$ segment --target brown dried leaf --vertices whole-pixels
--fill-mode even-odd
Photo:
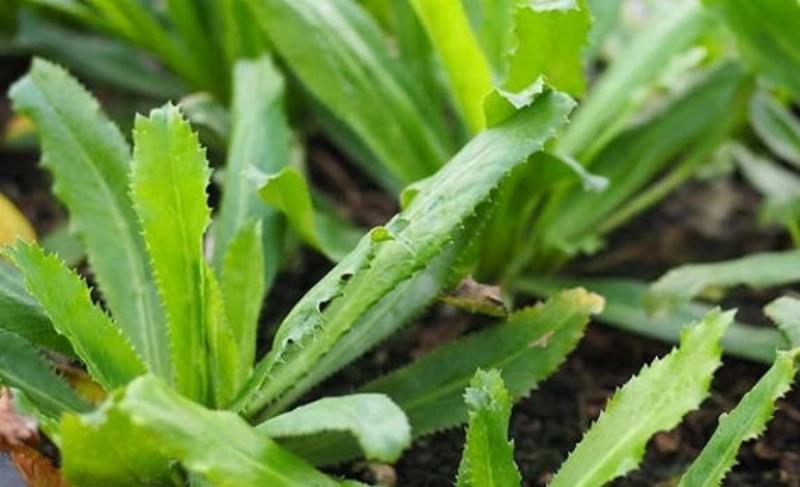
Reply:
[[[23,479],[29,487],[70,487],[61,474],[60,470],[55,467],[51,461],[37,450],[26,445],[18,445],[11,448],[10,455],[12,461]]]
[[[483,314],[495,317],[506,317],[508,314],[508,310],[502,298],[501,289],[497,286],[492,286],[479,283],[472,278],[472,276],[468,276],[461,281],[454,291],[442,297],[442,301],[450,305],[468,312],[473,313]]]
[[[40,440],[35,422],[18,414],[14,406],[11,394],[7,389],[1,389],[0,394],[0,452],[7,452],[21,477],[29,487],[70,487],[52,461],[37,450]]]
[[[37,445],[39,440],[35,422],[21,416],[16,411],[14,407],[12,397],[7,388],[0,391],[0,445],[7,445],[12,447],[17,445],[30,444]]]

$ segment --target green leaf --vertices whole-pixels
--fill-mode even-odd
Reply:
[[[466,443],[458,472],[457,487],[485,487],[500,486],[505,487],[520,486],[521,476],[513,457],[513,442],[508,440],[507,435],[512,404],[510,395],[504,384],[499,371],[495,370],[488,371],[478,370],[463,396],[469,411],[469,424],[466,435]]]
[[[689,469],[680,480],[679,487],[703,487],[720,486],[727,472],[735,465],[737,451],[742,443],[758,436],[763,432],[775,409],[775,401],[782,396],[790,389],[796,373],[795,362],[797,351],[779,353],[773,365],[730,413],[724,414],[720,417],[718,426],[713,435]]]
[[[617,126],[619,117],[626,114],[626,110],[635,98],[631,96],[635,91],[656,79],[666,68],[673,57],[688,48],[706,31],[710,24],[708,15],[694,2],[683,2],[673,9],[671,13],[635,38],[630,40],[628,47],[616,57],[617,61],[610,65],[597,80],[590,94],[576,111],[572,122],[567,128],[558,143],[558,151],[577,157],[598,140],[598,136],[610,128]]]
[[[90,8],[77,0],[27,0],[27,3],[37,6],[50,9],[65,15],[74,17],[76,19],[89,24],[99,24],[101,21]]]
[[[591,65],[597,58],[603,57],[603,45],[610,34],[612,34],[619,23],[621,15],[620,15],[622,0],[588,0],[588,4],[590,12],[593,18],[593,23],[592,28],[589,34],[589,42],[584,51],[587,65]]]
[[[0,39],[7,34],[13,32],[16,27],[17,22],[16,21],[17,15],[19,8],[19,2],[16,0],[11,0],[0,5]]]
[[[428,267],[419,271],[398,285],[375,304],[362,316],[356,320],[349,331],[339,339],[330,351],[318,360],[305,376],[294,384],[292,389],[278,399],[270,409],[274,411],[281,411],[307,391],[324,379],[362,355],[387,338],[400,327],[419,315],[428,306],[435,302],[443,287],[454,284],[461,276],[456,267],[464,252],[468,251],[476,230],[468,223],[465,228],[457,233],[442,254],[432,260]],[[356,457],[358,452],[357,446],[346,450],[337,450],[342,454],[332,461]],[[342,269],[342,280],[347,278],[347,270]]]
[[[257,193],[255,185],[247,178],[249,168],[255,168],[268,174],[278,172],[289,161],[290,139],[291,135],[284,109],[284,83],[282,77],[269,57],[265,56],[253,61],[241,61],[237,63],[233,74],[234,80],[232,112],[233,127],[229,147],[221,206],[214,225],[214,267],[220,272],[231,241],[254,218],[262,220],[265,285],[269,288],[280,266],[285,235],[284,217],[275,210],[264,205]]]
[[[724,63],[711,68],[644,120],[621,133],[593,158],[591,172],[609,179],[608,189],[601,193],[589,193],[575,187],[560,200],[553,201],[541,223],[545,245],[556,247],[569,254],[576,252],[575,243],[606,233],[634,214],[643,210],[664,196],[664,192],[656,193],[654,197],[637,202],[640,196],[666,179],[665,192],[676,186],[669,178],[676,173],[680,183],[696,172],[701,165],[708,162],[711,151],[724,141],[736,124],[740,113],[737,107],[749,100],[749,83],[740,67],[732,63]],[[653,181],[666,170],[671,174],[660,181]]]
[[[765,200],[761,206],[759,218],[766,223],[777,223],[791,227],[800,217],[800,177],[794,172],[785,168],[771,159],[754,154],[747,147],[733,142],[730,146],[730,152],[741,170],[743,176],[752,186],[764,196]]]
[[[109,486],[122,487],[158,487],[186,485],[180,481],[176,472],[172,472],[172,460],[160,451],[156,437],[131,422],[130,418],[113,405],[110,399],[94,411],[86,414],[65,414],[60,423],[62,469],[66,477],[73,485],[91,487]]]
[[[207,75],[207,84],[205,89],[216,94],[218,99],[225,100],[229,98],[229,81],[223,60],[222,46],[216,42],[213,22],[218,21],[213,16],[217,13],[212,5],[218,3],[190,0],[166,0],[166,11],[173,27],[188,51],[192,54],[197,65],[203,67]]]
[[[361,238],[367,233],[367,229],[357,226],[343,215],[337,204],[324,194],[311,188],[311,196],[314,207],[314,218],[317,234],[327,250],[326,254],[335,262],[342,260],[347,254],[355,248]]]
[[[540,296],[552,296],[566,287],[581,285],[605,298],[606,304],[605,309],[597,316],[597,320],[627,332],[671,343],[677,342],[684,324],[692,321],[699,320],[711,310],[710,306],[696,302],[683,303],[666,312],[653,315],[647,312],[643,304],[649,288],[647,283],[630,279],[588,278],[526,278],[515,281],[513,288],[518,292]],[[750,325],[734,321],[728,326],[721,342],[727,355],[767,364],[773,363],[777,349],[786,348],[788,343],[779,331],[768,327]]]
[[[56,332],[46,314],[39,304],[26,292],[23,278],[14,267],[4,262],[0,262],[0,329],[13,333],[39,346],[57,351],[69,356],[75,356],[69,342]]]
[[[82,242],[70,231],[68,222],[64,222],[49,232],[40,241],[41,245],[48,251],[58,255],[67,265],[72,267],[77,266],[83,262],[87,256]]]
[[[783,296],[769,303],[763,310],[778,327],[784,335],[792,348],[800,347],[800,300],[795,299],[787,296]]]
[[[221,99],[224,94],[214,90],[217,88],[214,72],[204,65],[206,59],[197,53],[193,53],[184,40],[174,35],[165,28],[154,11],[138,0],[88,0],[91,6],[100,28],[111,31],[115,34],[145,48],[160,58],[162,62],[184,79],[187,83],[199,89],[214,91]]]
[[[766,92],[761,91],[752,96],[750,108],[750,123],[762,142],[776,155],[795,166],[800,168],[800,119],[793,115],[789,109],[778,102]]]
[[[441,120],[447,108],[447,85],[443,83],[441,67],[424,27],[417,16],[410,2],[388,2],[382,0],[385,5],[386,14],[378,18],[387,18],[382,21],[392,33],[396,44],[399,58],[404,68],[410,75],[418,89],[418,96],[421,96],[427,109],[433,112],[439,112]],[[459,133],[462,127],[458,127]]]
[[[304,176],[295,167],[285,167],[279,173],[268,175],[251,173],[251,177],[258,182],[259,189],[258,194],[267,204],[285,214],[292,229],[308,244],[322,253],[332,261],[338,261],[345,257],[352,247],[342,244],[335,227],[346,225],[340,224],[323,213],[315,211],[310,190]]]
[[[582,95],[586,87],[586,82],[584,74],[582,50],[587,42],[592,19],[585,0],[564,0],[555,2],[547,0],[534,0],[527,2],[522,2],[513,9],[516,43],[516,47],[508,56],[508,75],[502,85],[501,93],[518,93],[526,89],[540,76],[544,76],[550,86],[576,96]]]
[[[131,178],[131,192],[151,259],[152,267],[167,318],[172,360],[177,388],[185,395],[201,403],[206,402],[208,378],[206,345],[205,262],[203,255],[203,236],[210,219],[210,211],[206,202],[206,193],[210,172],[196,135],[175,106],[168,105],[151,112],[149,118],[137,116],[134,132],[134,151]]]
[[[221,285],[227,325],[238,350],[238,360],[240,368],[237,375],[243,380],[249,375],[255,361],[256,343],[258,324],[265,289],[264,274],[255,270],[263,267],[262,238],[261,222],[253,222],[243,227],[230,243],[222,268]]]
[[[789,89],[796,98],[800,98],[800,4],[795,0],[704,0],[705,4],[723,20],[736,39],[740,55],[761,75]]]
[[[264,433],[298,455],[313,463],[325,463],[326,456],[338,452],[330,450],[337,445],[326,442],[326,436],[344,433],[356,440],[364,456],[369,460],[394,463],[411,443],[410,426],[403,411],[383,394],[362,394],[324,398],[277,416],[257,426],[257,431]]]
[[[482,99],[492,89],[492,78],[490,66],[482,51],[477,39],[473,33],[461,1],[419,0],[411,0],[411,4],[425,29],[444,66],[448,78],[450,91],[458,110],[472,133],[476,133],[485,127],[485,119],[482,106]]]
[[[82,77],[138,94],[160,99],[179,96],[186,91],[180,81],[155,65],[145,53],[117,40],[66,28],[59,24],[24,10],[20,16],[19,28],[15,40],[15,44],[64,64]]]
[[[462,400],[462,394],[478,368],[500,370],[512,396],[518,398],[527,394],[541,381],[555,371],[577,344],[591,315],[602,311],[603,301],[599,296],[577,289],[558,294],[542,304],[516,312],[504,323],[470,335],[438,348],[406,367],[397,370],[364,386],[361,391],[385,393],[407,413],[415,437],[458,425],[467,420],[467,411]]]
[[[205,322],[208,350],[209,380],[210,395],[214,399],[211,403],[217,408],[223,408],[229,405],[231,401],[249,375],[252,363],[247,368],[241,362],[241,350],[235,334],[227,320],[229,306],[224,300],[222,292],[215,276],[210,267],[206,265],[205,272],[205,291],[204,298],[207,307],[205,311]],[[252,348],[255,344],[255,336],[249,345]],[[261,274],[257,269],[253,274]]]
[[[88,288],[79,276],[68,268],[53,255],[48,255],[36,244],[19,242],[6,250],[6,254],[22,272],[28,292],[38,301],[50,319],[55,329],[69,340],[75,352],[84,362],[93,378],[108,390],[124,385],[137,376],[146,372],[146,368],[129,343],[128,339],[102,309],[92,302]]]
[[[399,285],[426,267],[441,254],[454,235],[508,172],[541,147],[564,122],[573,105],[572,99],[557,92],[550,92],[538,98],[534,104],[519,112],[502,125],[479,134],[427,183],[425,190],[414,199],[410,206],[383,227],[379,227],[363,238],[354,251],[343,260],[304,297],[289,314],[277,332],[272,350],[258,366],[250,385],[238,402],[248,415],[253,415],[286,393],[371,309]]]
[[[269,175],[259,185],[259,194],[264,201],[271,206],[285,213],[290,224],[296,233],[311,246],[325,253],[325,248],[321,242],[317,231],[310,191],[303,175],[295,167],[285,167],[278,173]]]
[[[178,461],[188,470],[204,478],[212,485],[223,487],[247,487],[258,485],[281,487],[310,486],[339,486],[337,482],[319,472],[299,458],[279,446],[264,434],[260,434],[235,414],[224,411],[210,411],[180,396],[154,377],[145,376],[130,384],[115,406],[132,421],[136,427],[146,431],[159,450]]]
[[[54,372],[51,365],[46,362],[39,351],[30,343],[22,337],[4,330],[0,330],[0,381],[7,386],[21,390],[39,411],[51,417],[57,417],[67,411],[80,412],[88,411],[90,406],[78,397],[76,393],[58,376]]]
[[[179,107],[184,116],[198,133],[200,138],[210,148],[217,149],[224,151],[228,144],[231,134],[231,117],[225,105],[206,92],[195,92],[182,97],[179,102]],[[223,169],[223,175],[227,172]]]
[[[233,66],[238,60],[249,58],[255,58],[268,50],[268,43],[264,36],[259,29],[257,23],[252,21],[251,13],[246,0],[222,0],[219,7],[220,11],[220,32],[221,43],[229,66]],[[234,85],[234,93],[236,88]]]
[[[714,310],[701,321],[682,330],[680,346],[663,358],[657,359],[619,389],[609,401],[604,411],[570,455],[551,482],[551,487],[568,487],[600,486],[636,468],[643,457],[647,442],[657,432],[670,429],[679,423],[685,414],[698,407],[706,397],[714,372],[720,364],[721,349],[719,340],[733,317],[733,313]]]
[[[711,288],[724,288],[743,285],[755,288],[771,287],[794,282],[799,278],[796,269],[800,268],[800,251],[790,251],[758,253],[727,261],[705,264],[691,264],[672,269],[652,284],[648,298],[648,305],[654,308],[667,308],[677,303],[685,302]]]
[[[478,274],[481,279],[490,281],[502,276],[501,282],[511,280],[511,276],[523,270],[524,265],[530,261],[530,255],[536,253],[541,248],[531,241],[536,232],[531,230],[531,225],[541,209],[544,197],[554,191],[574,189],[597,193],[606,191],[609,183],[607,178],[590,173],[577,161],[570,157],[543,152],[533,155],[532,163],[517,169],[503,184],[497,195],[494,216],[487,224],[482,243]]]
[[[29,74],[14,85],[10,92],[15,109],[34,119],[42,142],[43,152],[42,164],[52,172],[54,177],[54,192],[69,210],[71,226],[84,242],[95,279],[111,312],[151,371],[162,377],[170,377],[169,355],[161,311],[148,267],[145,248],[128,193],[127,176],[130,155],[128,146],[119,131],[102,113],[96,100],[61,68],[36,58]]]
[[[374,181],[389,194],[397,194],[407,185],[401,180],[397,179],[389,169],[359,136],[344,122],[322,104],[312,99],[311,106],[315,120],[322,132],[340,149],[347,160],[351,161],[369,178]],[[408,15],[413,17],[413,12]]]
[[[439,115],[430,111],[400,63],[391,57],[383,35],[371,17],[354,0],[336,0],[321,2],[314,0],[249,0],[255,18],[277,50],[311,93],[360,138],[399,184],[403,185],[432,174],[447,160],[450,151],[444,129],[435,119]]]
[[[484,54],[492,67],[495,79],[503,79],[507,70],[507,55],[512,49],[514,45],[513,6],[515,0],[461,0]]]

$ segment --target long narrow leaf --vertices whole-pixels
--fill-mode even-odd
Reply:
[[[763,310],[778,327],[786,338],[792,348],[800,347],[800,300],[786,296],[783,296],[769,303]]]
[[[69,342],[56,332],[46,314],[38,303],[26,292],[23,278],[14,267],[4,262],[0,262],[0,329],[16,334],[37,345],[46,348],[68,355],[74,355]]]
[[[795,172],[782,166],[776,162],[765,156],[756,155],[744,146],[733,142],[730,146],[732,155],[746,180],[765,198],[761,206],[759,217],[763,222],[772,224],[776,223],[791,227],[800,216],[800,176]]]
[[[204,298],[206,307],[204,318],[208,355],[209,403],[220,409],[228,406],[243,383],[249,375],[250,368],[241,363],[242,355],[237,336],[230,325],[228,319],[228,305],[224,300],[222,291],[212,270],[206,265],[205,272],[205,281]],[[254,274],[260,274],[257,270]]]
[[[421,313],[436,300],[443,288],[454,283],[462,277],[458,271],[457,266],[464,253],[468,251],[476,230],[469,227],[453,237],[453,241],[439,256],[432,260],[428,267],[417,272],[394,288],[364,314],[354,322],[350,330],[340,338],[329,352],[319,359],[306,375],[295,383],[293,388],[275,402],[271,408],[276,411],[281,411],[316,384],[364,354]],[[350,458],[343,452],[344,458]]]
[[[800,120],[786,107],[780,104],[766,92],[760,92],[752,97],[750,108],[750,122],[759,137],[770,149],[774,153],[786,161],[800,168]]]
[[[462,400],[462,394],[478,368],[500,370],[512,396],[518,398],[527,394],[541,381],[555,371],[577,344],[591,315],[602,311],[603,299],[580,289],[559,293],[543,304],[516,312],[504,323],[438,348],[406,367],[393,372],[365,386],[362,391],[384,393],[394,400],[408,415],[415,437],[457,425],[467,420],[467,411]]]
[[[619,135],[594,157],[591,167],[593,172],[609,179],[609,188],[601,193],[588,193],[576,187],[561,203],[554,201],[544,222],[544,238],[548,243],[574,253],[572,246],[602,229],[608,230],[607,219],[644,189],[656,176],[682,155],[697,149],[701,155],[706,155],[725,139],[729,131],[734,127],[739,114],[738,105],[744,106],[749,97],[747,79],[740,67],[733,63],[724,63],[712,68],[654,114]],[[704,157],[697,162],[688,161],[696,167],[709,159]]]
[[[98,25],[102,24],[102,19],[97,16],[88,6],[77,0],[27,0],[30,4],[51,9],[64,15],[73,17],[90,25]]]
[[[400,61],[411,76],[418,88],[418,95],[423,97],[425,105],[430,111],[437,110],[441,112],[445,110],[446,88],[441,82],[441,71],[436,59],[434,50],[422,24],[416,14],[410,2],[383,2],[386,6],[385,22],[394,36]]]
[[[218,6],[218,18],[221,42],[228,66],[233,66],[241,59],[255,58],[267,51],[267,41],[256,23],[252,21],[251,13],[246,0],[222,0]]]
[[[379,28],[354,0],[336,0],[321,2],[314,0],[248,0],[256,18],[281,55],[309,90],[362,140],[391,174],[397,183],[393,189],[430,175],[446,161],[450,153],[444,129],[431,119],[437,118],[422,103],[411,80],[396,60],[392,59]]]
[[[136,426],[145,430],[156,442],[158,449],[181,463],[189,470],[207,479],[211,484],[223,487],[247,487],[258,485],[281,487],[312,486],[339,486],[337,482],[319,472],[299,458],[280,447],[266,436],[257,432],[234,413],[208,410],[180,396],[153,377],[142,377],[130,385],[115,407],[129,417]]]
[[[594,278],[526,278],[514,282],[514,289],[519,292],[540,296],[553,296],[566,287],[581,285],[605,298],[606,305],[604,311],[597,316],[597,320],[627,332],[675,344],[679,339],[684,323],[699,320],[713,308],[698,302],[688,302],[679,305],[669,311],[653,315],[647,312],[643,304],[648,291],[648,286],[646,282],[628,279]],[[788,342],[778,330],[766,327],[750,325],[734,321],[727,328],[721,341],[725,354],[765,364],[774,362],[776,350],[788,347]]]
[[[227,100],[229,95],[229,81],[223,61],[222,46],[217,44],[213,34],[212,17],[216,12],[211,12],[208,6],[217,2],[200,2],[192,0],[166,0],[167,12],[172,23],[187,51],[192,53],[196,64],[203,67],[208,74],[207,78],[209,85],[205,86],[206,90],[216,94],[220,100]]]
[[[514,0],[461,0],[469,18],[471,25],[477,36],[484,54],[491,65],[494,76],[501,80],[505,75],[506,71],[507,54],[512,51],[514,44],[513,19],[513,12]]]
[[[261,222],[253,222],[243,228],[231,242],[222,267],[221,285],[227,325],[238,350],[239,378],[244,381],[249,375],[255,361],[257,330],[265,286],[263,273],[257,271],[263,264]]]
[[[203,236],[210,219],[210,211],[206,202],[206,193],[210,172],[204,153],[200,148],[197,136],[173,105],[151,111],[149,118],[137,117],[134,133],[135,144],[131,178],[131,192],[151,258],[152,266],[168,322],[171,353],[177,387],[184,395],[202,403],[206,401],[208,377],[206,345],[205,300],[205,261],[203,255]]]
[[[499,371],[495,370],[486,371],[478,370],[463,396],[469,411],[469,424],[466,435],[466,443],[458,472],[456,487],[511,487],[520,485],[522,479],[513,457],[513,444],[507,437],[512,404],[510,394],[506,389]]]
[[[719,424],[712,437],[680,481],[679,487],[713,487],[720,486],[725,476],[735,463],[738,450],[742,443],[760,435],[771,418],[775,408],[775,402],[790,389],[796,373],[795,362],[797,351],[779,353],[773,365],[730,413],[725,414],[719,419]]]
[[[65,412],[87,412],[90,406],[79,398],[75,392],[59,377],[55,373],[36,348],[22,337],[0,329],[0,380],[4,385],[18,389],[25,393],[28,399],[43,413],[52,417],[58,417]]]
[[[92,302],[88,288],[81,278],[52,255],[47,255],[38,245],[20,242],[7,250],[7,255],[23,273],[28,292],[38,301],[58,332],[68,339],[76,353],[84,362],[93,378],[109,390],[126,384],[137,376],[145,373],[146,369],[142,361],[136,354],[127,338],[116,326],[104,311]]]
[[[681,2],[669,15],[631,41],[626,49],[617,56],[618,62],[613,63],[596,83],[590,95],[576,112],[573,121],[559,140],[558,147],[559,151],[575,156],[586,150],[609,126],[615,126],[615,118],[625,113],[625,109],[632,100],[631,94],[656,78],[666,67],[675,55],[685,50],[705,32],[710,24],[708,16],[696,2]]]
[[[668,272],[652,284],[648,300],[650,305],[655,308],[664,308],[679,303],[688,301],[709,288],[724,288],[740,285],[745,285],[755,288],[761,288],[786,284],[797,281],[799,277],[796,270],[800,267],[800,251],[789,251],[754,254],[733,260],[706,264],[691,264],[674,269]]]
[[[220,271],[231,240],[253,219],[260,219],[262,223],[264,273],[268,289],[280,265],[284,245],[285,229],[284,217],[261,201],[256,192],[256,186],[246,177],[251,166],[267,174],[278,172],[288,162],[290,133],[284,110],[284,86],[283,79],[268,56],[252,61],[241,61],[234,67],[234,91],[232,109],[232,132],[229,147],[221,208],[215,222],[214,263],[216,271]]]
[[[334,216],[315,209],[310,189],[304,176],[294,167],[286,167],[276,174],[268,175],[253,174],[251,178],[259,180],[259,188],[258,193],[265,203],[285,214],[289,224],[301,239],[333,261],[338,261],[345,257],[352,249],[354,243],[341,236],[357,235],[355,241],[362,235],[347,223],[337,221]]]
[[[166,335],[155,289],[152,284],[145,248],[128,193],[127,178],[130,155],[128,146],[116,127],[102,113],[96,100],[62,69],[45,61],[36,59],[28,75],[14,85],[9,93],[16,109],[31,117],[36,124],[43,146],[42,164],[52,172],[55,180],[54,191],[70,212],[70,224],[85,243],[90,264],[103,296],[115,318],[151,371],[162,377],[171,377]]]
[[[101,29],[108,30],[153,52],[168,66],[191,85],[201,89],[211,90],[215,87],[214,76],[212,72],[202,65],[196,53],[192,53],[183,40],[169,32],[154,13],[148,7],[137,0],[87,0],[102,22]]]
[[[492,76],[490,66],[472,30],[461,2],[457,1],[444,2],[437,0],[412,0],[411,3],[441,59],[448,77],[451,92],[458,110],[472,133],[476,133],[485,127],[485,121],[482,105],[482,99],[492,88]]]
[[[250,386],[240,402],[247,414],[255,414],[291,389],[297,381],[308,373],[310,366],[326,355],[345,334],[376,304],[398,285],[429,265],[445,248],[459,228],[488,196],[490,192],[505,175],[543,145],[564,122],[573,105],[572,99],[557,92],[548,92],[540,97],[536,102],[498,127],[482,132],[427,183],[426,189],[415,198],[409,207],[383,227],[376,228],[360,242],[357,248],[324,278],[294,307],[277,332],[272,351],[259,365]]]
[[[675,427],[686,413],[697,408],[706,397],[714,373],[720,364],[721,348],[719,340],[733,317],[733,312],[722,313],[715,309],[700,322],[691,325],[682,332],[680,346],[663,358],[654,361],[615,393],[599,418],[592,426],[549,484],[553,487],[581,487],[600,486],[636,468],[643,457],[646,444],[655,433]]]
[[[29,12],[23,11],[20,16],[19,26],[15,39],[15,44],[63,64],[82,77],[131,92],[155,98],[178,97],[187,90],[179,80],[154,64],[146,54],[123,41],[67,28],[55,22]]]

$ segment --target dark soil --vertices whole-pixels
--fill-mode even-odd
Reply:
[[[651,279],[673,266],[692,261],[718,260],[760,250],[784,248],[789,244],[779,233],[755,227],[757,198],[730,176],[711,183],[695,183],[679,191],[655,209],[633,221],[611,238],[608,251],[569,266],[572,274],[623,275]],[[510,434],[516,445],[516,458],[527,486],[544,485],[601,410],[609,396],[645,363],[668,352],[669,345],[629,335],[592,323],[579,347],[556,373],[515,407]],[[712,433],[720,413],[730,409],[766,370],[764,366],[728,358],[714,380],[712,396],[673,431],[660,434],[650,442],[643,467],[613,485],[624,486],[672,485]],[[739,454],[739,464],[725,482],[731,486],[800,486],[800,391],[783,398],[765,436],[746,445]],[[346,392],[369,379],[411,361],[417,353],[465,332],[485,321],[440,307],[428,312],[417,324],[407,327],[382,346],[323,384],[314,394]],[[418,440],[393,469],[369,467],[361,463],[343,466],[339,472],[374,480],[376,472],[401,486],[430,487],[452,485],[463,446],[463,430],[455,429]],[[315,141],[310,156],[313,176],[348,215],[367,226],[379,223],[394,211],[394,206],[323,142]],[[42,235],[65,218],[49,192],[49,179],[35,166],[36,156],[25,151],[0,151],[0,190],[21,208]],[[307,251],[299,253],[280,276],[266,304],[261,350],[267,345],[274,326],[297,299],[329,268],[329,263]],[[759,309],[771,295],[737,291],[725,304],[739,307],[748,320],[763,321]],[[0,65],[0,87],[5,91],[7,84],[25,69],[24,61]],[[0,103],[0,128],[9,116],[7,102]]]

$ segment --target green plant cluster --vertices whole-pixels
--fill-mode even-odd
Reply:
[[[16,114],[32,121],[55,195],[68,212],[71,251],[54,239],[5,246],[0,263],[0,381],[60,450],[64,475],[73,485],[309,486],[360,485],[331,474],[327,467],[360,458],[391,464],[419,437],[466,424],[466,444],[454,483],[472,487],[522,485],[507,432],[512,405],[553,373],[576,347],[592,317],[630,331],[679,344],[620,387],[551,480],[553,486],[599,486],[638,468],[650,437],[674,427],[706,399],[723,352],[773,365],[728,414],[679,481],[681,486],[721,485],[742,443],[759,435],[794,379],[800,340],[800,301],[782,296],[764,309],[777,328],[750,327],[710,303],[730,286],[782,286],[797,281],[800,255],[793,249],[677,268],[655,282],[562,276],[565,263],[602,249],[609,234],[693,178],[736,170],[763,195],[762,223],[781,226],[800,246],[800,121],[791,109],[800,99],[800,4],[795,0],[723,0],[651,2],[644,18],[626,19],[623,0],[17,0],[0,5],[0,52],[36,54],[30,69],[8,92]],[[439,301],[492,317],[495,323],[437,347],[405,366],[352,389],[352,394],[310,399],[312,389],[390,337]],[[303,171],[306,142],[319,135],[332,143],[376,186],[398,200],[400,211],[383,224],[366,230],[339,214]],[[258,342],[264,298],[283,278],[301,243],[326,257],[333,265],[283,316],[266,348]],[[100,89],[111,87],[155,108],[133,118],[126,106],[112,116],[69,71]],[[500,297],[452,295],[473,278],[501,286]],[[547,298],[532,306],[514,306],[532,296]],[[64,361],[82,364],[80,370],[64,370]]]

